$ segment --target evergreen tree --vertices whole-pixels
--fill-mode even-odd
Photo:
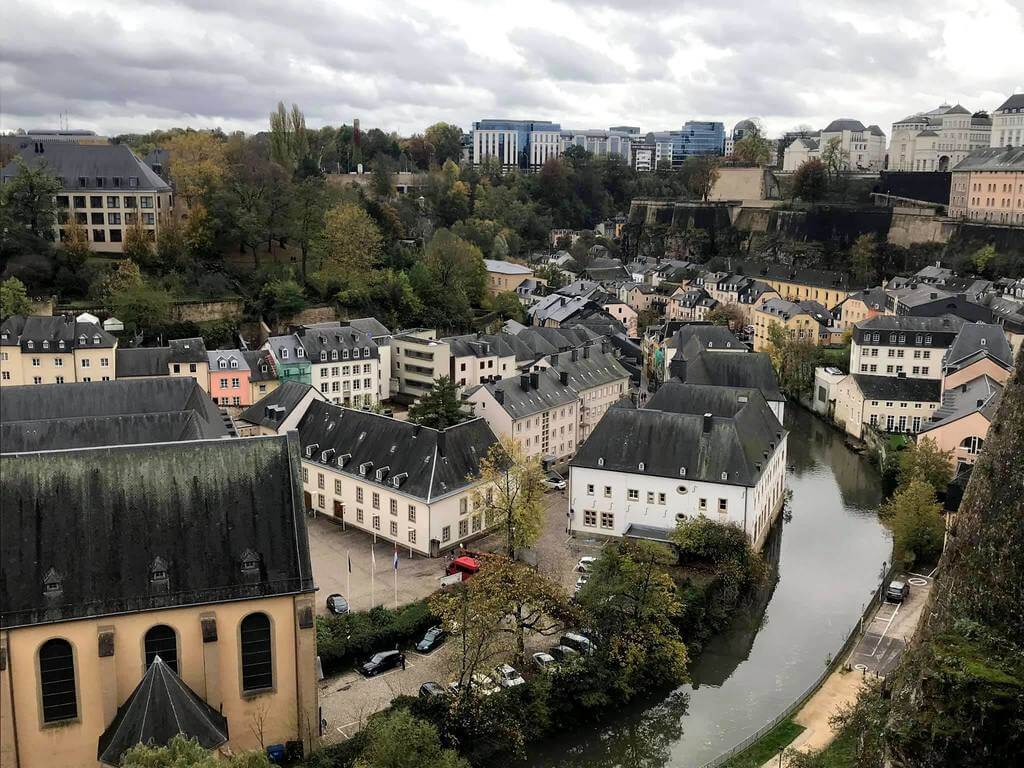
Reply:
[[[435,429],[445,429],[467,420],[471,416],[462,408],[458,388],[449,377],[441,376],[434,383],[430,391],[425,394],[409,409],[409,419],[424,426]]]

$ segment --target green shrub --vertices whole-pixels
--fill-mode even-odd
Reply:
[[[403,646],[420,639],[427,629],[438,622],[425,601],[420,601],[402,607],[396,610],[378,606],[368,612],[351,613],[340,616],[317,616],[317,648],[325,675],[333,675],[363,661],[375,652]]]

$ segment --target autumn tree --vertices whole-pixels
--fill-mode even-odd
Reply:
[[[169,214],[161,224],[157,235],[156,248],[156,260],[160,268],[165,271],[175,270],[187,268],[191,260],[191,256],[186,239],[186,230],[181,221],[174,214]]]
[[[395,709],[372,718],[366,726],[365,745],[353,764],[353,768],[470,768],[470,764],[455,751],[442,746],[437,729],[433,724],[415,717],[408,710]]]
[[[866,284],[876,271],[877,247],[877,241],[874,234],[866,233],[857,237],[851,248],[850,259],[852,271],[862,283]]]
[[[327,211],[322,232],[317,239],[315,249],[319,255],[320,267],[318,278],[320,282],[355,288],[363,285],[372,269],[378,264],[383,254],[381,234],[373,220],[362,207],[354,203],[341,203]]]
[[[778,323],[773,322],[769,325],[767,352],[778,377],[780,387],[788,394],[798,399],[809,396],[813,389],[814,369],[818,362],[819,349],[813,342],[806,339],[796,338],[794,332],[785,328]]]
[[[303,111],[294,103],[289,111],[282,102],[279,102],[276,110],[269,115],[271,158],[290,174],[294,174],[310,154],[310,146]]]
[[[0,319],[5,319],[13,315],[27,315],[31,311],[32,303],[27,294],[26,286],[17,278],[12,276],[0,284]]]
[[[828,176],[825,166],[819,158],[812,158],[803,162],[797,169],[792,179],[792,196],[809,203],[816,203],[824,198],[828,187]]]
[[[831,181],[835,181],[843,171],[847,169],[849,164],[849,154],[842,147],[842,140],[838,137],[832,137],[826,143],[821,152],[821,160]]]
[[[480,482],[473,494],[474,508],[485,517],[489,525],[501,526],[504,534],[506,552],[509,558],[515,559],[518,549],[533,546],[542,531],[544,519],[544,474],[538,457],[529,457],[514,439],[504,438],[493,444],[487,456],[480,460]]]
[[[154,246],[150,238],[150,234],[142,225],[139,219],[139,215],[135,214],[134,221],[128,224],[125,229],[122,250],[123,257],[145,267],[153,266]]]
[[[750,165],[763,165],[769,162],[771,154],[771,144],[764,134],[763,126],[756,122],[752,122],[745,132],[743,137],[735,143],[733,153],[736,160],[742,163]]]
[[[69,264],[76,268],[81,266],[91,254],[91,248],[87,228],[74,216],[70,216],[62,229],[60,248],[65,255]]]
[[[93,286],[93,293],[95,298],[101,301],[109,301],[113,295],[142,284],[143,278],[139,265],[130,259],[121,259],[113,269],[96,282]]]
[[[292,196],[288,232],[300,251],[300,266],[302,278],[306,278],[308,273],[308,261],[311,249],[324,229],[327,201],[327,191],[323,179],[316,176],[311,176],[304,179],[296,185]]]
[[[908,485],[915,480],[920,480],[931,486],[935,493],[944,493],[952,479],[953,473],[951,461],[952,451],[942,451],[935,440],[927,436],[920,436],[916,442],[911,442],[899,456],[899,481],[901,486]]]
[[[708,312],[706,319],[713,325],[724,326],[734,330],[743,327],[745,323],[745,316],[741,307],[737,304],[733,303],[721,304]]]
[[[461,162],[462,152],[462,129],[453,124],[440,122],[428,127],[424,133],[424,137],[431,147],[433,152],[433,162],[442,166],[446,161]]]
[[[934,488],[925,480],[916,477],[901,488],[880,508],[880,516],[889,522],[893,532],[894,557],[901,561],[904,568],[909,569],[918,564],[931,564],[936,562],[942,551],[945,531],[945,525],[940,505],[936,500]]]
[[[449,377],[442,376],[435,380],[430,390],[423,395],[410,407],[408,417],[411,421],[433,429],[442,430],[460,423],[470,418],[470,414],[462,405],[459,393],[459,389]]]
[[[195,738],[188,738],[179,733],[171,738],[167,745],[139,744],[127,750],[121,758],[120,765],[124,768],[270,768],[270,763],[265,753],[257,750],[224,757],[217,755],[205,748]]]
[[[519,322],[523,322],[525,318],[525,310],[518,294],[514,291],[503,291],[495,295],[491,300],[491,306],[494,312],[503,320],[514,320]]]
[[[970,258],[970,262],[976,272],[983,273],[992,261],[997,258],[997,252],[992,244],[986,244],[974,252]]]
[[[31,165],[19,156],[14,159],[18,172],[12,177],[7,179],[0,190],[0,205],[15,223],[27,229],[36,237],[50,239],[56,220],[56,210],[55,197],[62,189],[62,185],[58,178],[51,174],[46,162]]]
[[[684,172],[688,178],[688,187],[692,194],[702,201],[708,201],[714,186],[720,176],[719,169],[720,161],[718,157],[711,155],[701,155],[687,159],[684,164]]]
[[[257,303],[262,314],[269,320],[275,323],[283,319],[291,317],[306,308],[307,302],[302,285],[290,278],[282,278],[268,281],[260,289]]]
[[[168,173],[174,184],[176,194],[182,198],[190,208],[197,202],[206,198],[211,191],[224,179],[228,171],[223,140],[209,131],[187,131],[169,138],[162,147],[168,151]]]

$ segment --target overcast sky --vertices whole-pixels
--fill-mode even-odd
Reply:
[[[761,117],[771,136],[804,123],[817,129],[838,116],[879,124],[888,136],[893,120],[947,101],[975,110],[996,108],[1011,92],[1024,90],[1024,0],[653,0],[649,2],[598,0],[433,0],[429,2],[326,0],[154,0],[134,4],[119,0],[4,0],[0,9],[0,128],[56,128],[60,112],[70,113],[70,126],[109,134],[184,126],[261,131],[278,100],[299,103],[311,127],[360,119],[363,125],[410,134],[442,119],[469,129],[473,120],[489,117],[549,119],[571,128],[600,128],[627,123],[648,130],[676,129],[687,119],[724,121],[729,126],[748,115]]]

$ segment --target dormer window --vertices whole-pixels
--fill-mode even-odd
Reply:
[[[42,343],[42,349],[44,350],[48,350],[49,348],[49,342],[44,340]]]
[[[52,598],[60,597],[63,592],[62,583],[63,585],[63,577],[56,569],[51,567],[44,576],[43,581],[43,593],[45,597]]]
[[[169,576],[167,563],[162,557],[156,556],[150,566],[149,579],[151,587],[167,590],[169,584]]]
[[[372,470],[373,464],[372,462],[365,462],[360,465],[359,470],[360,475],[365,476]]]
[[[722,472],[721,475],[721,480],[725,482],[728,478],[728,472]]]
[[[30,340],[26,342],[26,348],[30,350],[34,349],[34,342]]]
[[[354,348],[352,351],[352,357],[357,360],[360,356],[360,352],[359,348]]]
[[[342,359],[345,360],[349,359],[349,350],[345,348],[342,352]]]
[[[300,358],[304,357],[304,348],[300,347],[296,349],[296,356]]]
[[[64,350],[66,345],[64,344],[66,343],[62,340],[58,342],[58,347],[60,350]]]
[[[243,552],[240,559],[241,571],[244,576],[258,576],[260,572],[261,558],[257,552],[251,549],[248,549]]]
[[[984,347],[987,343],[987,341],[985,338],[981,338],[980,341],[980,346]]]
[[[327,359],[327,355],[326,351],[321,350],[320,355],[320,360],[322,361],[326,361]]]
[[[638,470],[642,472],[645,470],[645,463],[641,461],[638,465]]]
[[[682,478],[686,476],[686,468],[684,467],[680,467],[679,474]]]
[[[599,457],[597,462],[599,467],[603,467],[604,465],[604,459],[603,457]]]
[[[94,334],[93,339],[94,344],[99,344],[101,340],[100,336],[98,334]]]
[[[218,367],[221,369],[225,369],[227,366],[227,362],[225,359],[221,358],[218,361]]]
[[[363,347],[363,356],[364,358],[368,358],[370,356],[370,352],[368,347]]]
[[[311,458],[318,449],[318,444],[314,443],[306,447],[306,457]]]
[[[238,367],[238,361],[235,359],[231,359],[230,363],[230,367],[233,369],[237,369]]]
[[[282,348],[279,350],[281,359],[288,359],[289,355],[289,352],[287,348]]]

